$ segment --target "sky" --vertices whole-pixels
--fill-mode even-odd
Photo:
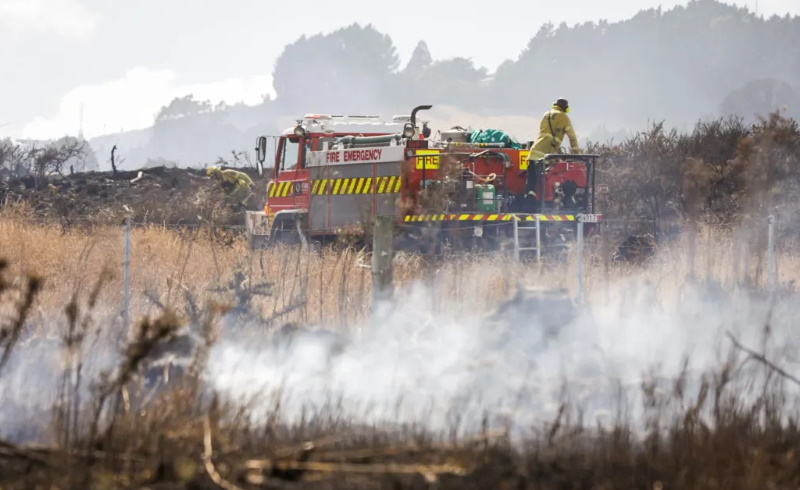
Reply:
[[[80,127],[87,138],[150,126],[158,110],[176,97],[192,93],[197,98],[229,103],[258,103],[267,94],[274,95],[270,78],[275,61],[285,46],[305,34],[327,33],[355,22],[370,24],[393,39],[403,66],[420,40],[426,41],[435,60],[463,56],[492,71],[506,59],[515,59],[544,22],[573,24],[604,19],[613,22],[630,18],[642,9],[685,5],[687,0],[573,0],[566,2],[527,0],[530,7],[519,10],[520,0],[494,0],[489,21],[484,11],[489,4],[480,0],[434,0],[398,10],[399,3],[373,0],[340,0],[334,4],[317,0],[306,0],[302,3],[249,0],[0,0],[0,39],[6,72],[0,83],[0,137],[45,139],[77,134]],[[800,0],[727,0],[763,15],[800,15]]]

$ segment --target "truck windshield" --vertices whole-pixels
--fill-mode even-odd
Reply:
[[[310,163],[311,154],[312,148],[312,140],[310,139],[306,139],[305,143],[305,147],[303,153],[304,157],[303,164],[304,168],[308,168]]]
[[[298,157],[299,143],[297,139],[284,139],[283,142],[280,158],[280,163],[279,167],[281,171],[293,169],[297,166]]]

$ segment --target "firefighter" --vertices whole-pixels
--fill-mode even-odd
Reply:
[[[529,169],[526,190],[528,196],[536,198],[536,187],[537,175],[541,170],[541,161],[546,154],[561,154],[561,144],[565,135],[569,137],[572,154],[580,153],[578,140],[568,115],[569,109],[568,101],[564,98],[559,98],[543,116],[540,125],[539,136],[531,146],[527,160]]]
[[[561,144],[565,134],[569,137],[572,153],[576,154],[580,152],[577,137],[572,127],[570,119],[567,114],[570,108],[567,100],[561,97],[553,104],[552,108],[543,115],[540,125],[540,132],[538,138],[531,146],[528,161],[534,161],[539,160],[547,154],[554,154],[561,153]]]
[[[251,189],[254,183],[246,173],[230,169],[223,170],[215,166],[211,166],[207,171],[208,176],[220,182],[228,200],[234,207],[246,207],[246,204],[251,194]]]
[[[423,122],[423,126],[420,139],[427,139],[430,137],[431,133],[431,129],[428,127],[427,122]]]

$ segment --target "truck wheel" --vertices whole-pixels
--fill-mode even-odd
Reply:
[[[269,237],[267,236],[252,235],[248,234],[248,246],[251,251],[263,249],[268,248],[269,241]]]
[[[276,220],[273,224],[270,234],[269,241],[271,244],[278,243],[290,245],[298,245],[304,242],[303,241],[298,230],[297,221],[300,218],[296,216],[286,216]]]

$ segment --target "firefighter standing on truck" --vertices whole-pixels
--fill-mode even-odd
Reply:
[[[536,197],[535,189],[537,178],[537,173],[541,171],[539,167],[544,156],[548,154],[561,154],[561,145],[565,134],[569,137],[572,153],[577,155],[580,151],[577,137],[567,114],[570,108],[567,99],[559,98],[553,105],[551,109],[544,114],[541,121],[539,136],[531,146],[527,160],[529,170],[528,174],[526,194],[532,197]]]
[[[212,166],[207,171],[208,176],[220,182],[223,189],[230,204],[236,207],[246,207],[246,204],[251,194],[251,189],[254,183],[246,173],[230,169],[223,170],[218,167]]]

